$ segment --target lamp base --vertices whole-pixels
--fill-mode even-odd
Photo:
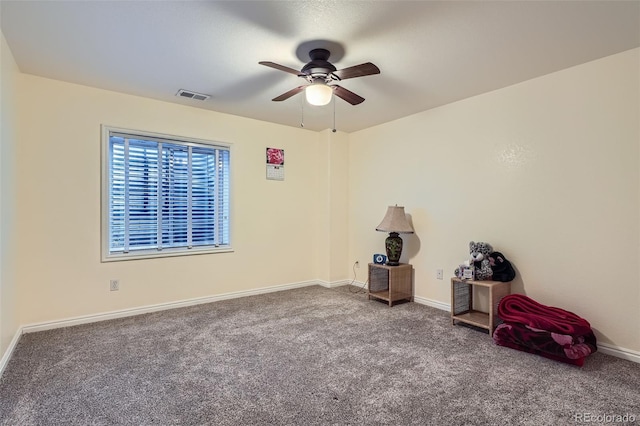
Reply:
[[[403,243],[402,239],[397,232],[391,232],[385,241],[385,244],[387,256],[387,265],[392,266],[398,266],[402,251]]]

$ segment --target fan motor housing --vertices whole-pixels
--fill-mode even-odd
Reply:
[[[301,70],[301,73],[309,77],[316,78],[322,77],[323,78],[328,78],[329,74],[333,73],[336,69],[336,67],[327,61],[330,56],[330,52],[326,49],[318,48],[310,50],[309,55],[311,61],[304,66]]]

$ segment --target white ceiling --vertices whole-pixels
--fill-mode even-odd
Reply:
[[[381,74],[346,80],[341,85],[367,99],[357,107],[336,99],[336,127],[348,133],[640,46],[640,1],[364,1],[15,1],[1,0],[0,7],[2,31],[22,72],[291,126],[301,125],[302,94],[279,103],[271,99],[305,82],[293,75],[257,64],[269,60],[299,70],[309,59],[296,52],[302,43],[325,39],[343,48],[329,59],[339,69],[371,61],[381,69]],[[304,106],[304,128],[319,130],[332,128],[333,105],[322,107]],[[209,100],[201,102],[174,96],[180,88],[211,95]]]

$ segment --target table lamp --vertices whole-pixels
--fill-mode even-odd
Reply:
[[[401,233],[405,233],[409,234],[414,233],[414,230],[406,218],[404,207],[395,205],[397,206],[389,206],[385,216],[380,224],[376,228],[377,231],[385,232],[389,232],[389,236],[386,238],[385,242],[387,257],[387,265],[394,266],[399,265],[399,260],[402,252],[403,242],[402,238],[398,235]]]

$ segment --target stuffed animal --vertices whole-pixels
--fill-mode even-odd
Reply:
[[[454,274],[457,277],[461,279],[472,279],[473,277],[473,267],[470,262],[469,260],[466,260],[455,269]]]
[[[496,281],[507,282],[512,281],[515,277],[516,274],[514,269],[510,262],[506,258],[502,253],[495,251],[490,254],[489,257],[490,265],[493,271],[492,280]]]
[[[469,249],[470,255],[469,264],[473,264],[474,268],[474,279],[479,280],[489,280],[492,276],[492,271],[489,259],[489,255],[493,250],[492,246],[488,243],[471,241],[469,244]],[[456,276],[461,277],[462,272],[462,268],[457,268],[454,272]]]
[[[489,280],[492,276],[492,271],[489,259],[489,254],[494,250],[490,244],[483,242],[474,242],[472,241],[469,243],[470,259],[474,264],[475,268],[475,280]]]

